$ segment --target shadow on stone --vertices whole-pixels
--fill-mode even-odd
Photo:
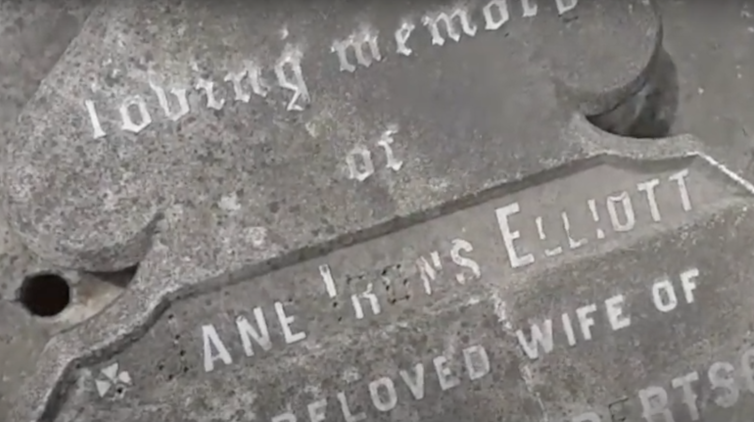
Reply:
[[[654,70],[650,73],[646,84],[634,95],[611,110],[602,114],[586,117],[592,124],[609,133],[625,137],[642,138],[661,138],[669,136],[676,116],[679,91],[677,69],[670,55],[663,48],[658,55]]]
[[[138,264],[118,271],[112,272],[87,272],[92,276],[102,281],[113,285],[113,286],[125,289],[128,286],[135,276],[138,270]]]

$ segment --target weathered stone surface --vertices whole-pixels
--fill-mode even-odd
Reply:
[[[573,2],[541,2],[537,12],[511,3],[509,21],[496,30],[486,24],[483,1],[470,4],[468,26],[456,19],[457,43],[440,23],[441,45],[433,44],[432,21],[440,12],[453,13],[452,4],[418,2],[397,8],[383,2],[324,4],[279,3],[264,12],[243,2],[227,2],[207,8],[196,3],[109,2],[98,8],[21,117],[22,124],[6,157],[11,223],[32,250],[62,266],[105,271],[142,262],[134,284],[120,300],[93,319],[52,339],[8,420],[54,419],[60,403],[51,397],[72,398],[63,406],[64,418],[77,414],[80,394],[91,394],[92,380],[82,376],[83,390],[72,395],[64,380],[103,368],[103,360],[141,336],[168,302],[284,266],[469,206],[475,197],[500,197],[482,193],[495,187],[510,191],[512,183],[535,184],[531,176],[594,156],[604,135],[591,132],[577,114],[605,110],[642,85],[644,73],[657,52],[659,23],[649,4],[639,1],[610,5],[583,1],[559,17],[557,9]],[[379,29],[380,61],[374,55],[369,67],[370,45],[341,63],[333,42]],[[675,155],[695,145],[676,141],[645,146],[634,158]],[[355,257],[340,258],[373,267],[372,254],[384,254],[383,260],[397,259],[372,243],[360,244]],[[238,91],[232,81],[251,59],[263,70],[256,94],[249,73]],[[128,100],[132,117],[139,112],[142,97],[150,124],[136,117],[124,128],[119,108]],[[211,102],[195,88],[199,78],[215,82],[217,102]],[[518,403],[533,415],[530,391],[513,382],[507,387],[521,395]],[[408,22],[415,26],[403,55],[394,35]],[[169,92],[187,88],[189,113],[181,117],[181,102]],[[458,226],[434,219],[435,241]],[[433,356],[436,339],[416,346],[416,356]],[[239,300],[252,293],[275,299],[277,290],[257,287],[257,292],[238,291]],[[302,286],[289,294],[305,303],[315,292]],[[325,327],[312,330],[330,338],[328,312],[321,312]],[[136,417],[113,407],[107,419]],[[106,417],[96,405],[85,415],[96,420]],[[403,308],[423,309],[428,300],[419,298]],[[488,221],[478,214],[477,230],[489,230]],[[153,402],[143,402],[141,410],[164,409]],[[272,398],[269,406],[254,412],[276,412]],[[170,99],[166,107],[160,104],[161,91]],[[73,374],[75,361],[87,368]],[[307,268],[293,267],[293,276]],[[538,262],[545,250],[536,250]]]
[[[68,45],[81,28],[85,19],[96,3],[96,0],[69,0],[54,2],[37,2],[28,0],[0,2],[0,47],[4,53],[0,59],[0,121],[6,129],[9,123],[14,122],[22,108],[31,97],[38,87],[40,82],[47,74],[63,53]]]
[[[0,140],[4,152],[8,134],[12,133],[18,114],[36,90],[40,83],[63,53],[68,44],[80,30],[86,17],[95,5],[95,1],[83,0],[67,0],[51,2],[43,2],[31,0],[0,0],[0,106]],[[86,316],[76,305],[60,320],[43,323],[36,321],[15,302],[17,289],[25,276],[36,271],[49,271],[54,268],[40,260],[17,239],[9,228],[4,216],[0,217],[0,420],[7,420],[7,411],[19,393],[23,394],[20,388],[27,376],[35,370],[37,359],[49,337],[63,328],[74,325]]]
[[[71,385],[48,407],[47,420],[131,421],[136,420],[315,420],[324,413],[327,420],[445,420],[449,418],[484,421],[605,421],[623,416],[629,420],[670,412],[678,421],[698,414],[706,420],[731,420],[751,413],[752,345],[749,333],[751,298],[749,281],[754,187],[702,153],[687,155],[701,145],[689,137],[626,145],[577,123],[570,135],[584,139],[590,159],[542,173],[519,184],[489,191],[455,211],[419,221],[411,227],[258,276],[243,270],[193,292],[155,314],[147,328],[101,353],[89,353],[69,375]],[[150,255],[144,276],[150,279],[83,329],[56,337],[49,346],[59,357],[95,339],[94,330],[126,330],[124,316],[144,313],[143,304],[159,292],[174,288],[176,282],[153,274],[167,256]]]
[[[659,24],[649,2],[635,1],[617,4],[567,1],[512,3],[502,24],[499,2],[473,2],[465,8],[455,8],[449,3],[415,3],[399,7],[381,3],[306,5],[291,1],[267,7],[229,1],[210,9],[190,2],[105,3],[99,8],[25,111],[8,158],[11,221],[32,250],[62,265],[108,271],[135,264],[145,256],[158,221],[164,213],[203,214],[203,225],[227,224],[227,239],[252,243],[265,232],[265,243],[287,251],[432,207],[455,197],[561,163],[578,153],[578,146],[558,133],[577,108],[608,108],[628,92],[637,89],[658,45]],[[350,52],[339,61],[340,40],[365,41],[359,55]],[[260,246],[261,255],[268,255],[270,246]],[[360,169],[348,169],[351,158]],[[188,222],[179,233],[193,230]],[[451,21],[449,33],[442,17]]]

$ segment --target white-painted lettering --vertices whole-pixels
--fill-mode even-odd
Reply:
[[[743,353],[741,359],[741,371],[747,388],[749,392],[754,393],[754,369],[752,366],[752,359],[754,359],[754,348],[750,348]]]
[[[286,315],[285,310],[281,302],[275,302],[274,307],[280,323],[283,330],[285,341],[289,344],[297,342],[302,340],[306,338],[306,334],[303,332],[299,332],[294,334],[291,329],[291,324],[295,321],[295,317]]]
[[[325,284],[326,292],[330,298],[334,298],[337,296],[337,292],[335,284],[330,268],[327,264],[319,265],[319,271],[323,281]]]
[[[391,145],[394,143],[393,135],[397,133],[398,129],[397,126],[392,126],[385,131],[377,142],[378,146],[382,147],[384,150],[386,158],[386,167],[395,171],[400,170],[403,165],[402,161],[396,158]]]
[[[274,416],[271,420],[273,422],[296,422],[297,420],[296,416],[292,413],[291,412],[288,412]]]
[[[715,362],[710,367],[708,371],[708,377],[710,381],[714,395],[714,400],[717,405],[724,408],[728,408],[733,406],[738,401],[740,393],[734,375],[735,370],[733,365],[727,362]],[[723,392],[718,390],[723,388]]]
[[[510,18],[507,0],[493,0],[483,7],[483,14],[485,21],[485,30],[496,30],[502,27]],[[500,18],[495,19],[493,12],[493,8],[497,10],[497,14]]]
[[[278,84],[281,88],[292,91],[293,94],[286,107],[288,111],[296,110],[299,111],[303,110],[303,106],[299,102],[308,105],[311,101],[308,89],[303,76],[303,72],[301,66],[301,62],[303,55],[302,51],[298,48],[288,43],[277,62],[274,69]],[[292,78],[288,76],[292,73]],[[290,72],[285,71],[288,68]]]
[[[342,412],[344,416],[346,422],[358,422],[366,419],[366,413],[362,411],[354,415],[351,410],[346,397],[343,392],[337,393],[337,398],[340,403]]]
[[[432,283],[437,279],[437,270],[442,270],[442,264],[438,251],[434,251],[430,254],[432,265],[427,261],[425,257],[420,257],[416,262],[416,264],[423,282],[424,287],[426,294],[432,294]]]
[[[268,84],[262,77],[262,71],[261,67],[256,64],[256,62],[249,60],[243,62],[250,80],[253,93],[261,97],[266,97],[268,93],[270,88]]]
[[[145,102],[141,96],[135,95],[125,99],[119,109],[122,121],[122,129],[129,132],[138,133],[151,124],[152,119]],[[131,116],[130,111],[134,105],[139,114],[139,122],[138,124],[134,122]]]
[[[350,35],[347,39],[334,41],[331,47],[331,51],[337,54],[340,67],[340,71],[355,72],[358,67],[350,62],[348,55],[349,51],[353,51],[357,64],[367,68],[375,61],[380,61],[382,58],[379,47],[378,38],[378,32],[367,27],[363,27],[359,32]]]
[[[397,47],[396,51],[400,54],[406,56],[410,56],[413,51],[407,44],[410,37],[412,33],[415,29],[415,24],[410,21],[403,21],[400,26],[395,32],[395,39]]]
[[[433,363],[436,371],[441,389],[444,391],[457,386],[460,384],[460,379],[453,374],[448,366],[448,360],[443,356],[438,356],[433,359]]]
[[[227,101],[249,103],[253,94],[265,98],[271,90],[273,82],[264,80],[262,69],[255,60],[245,59],[240,66],[236,65],[236,70],[227,72],[222,79],[234,93],[218,99],[214,89],[218,82],[200,78],[195,85],[171,89],[172,95],[177,98],[177,107],[171,107],[168,98],[162,87],[154,86],[161,107],[165,112],[168,120],[177,121],[191,112],[188,97],[188,89],[204,91],[207,108],[221,110]],[[421,22],[428,30],[433,45],[444,45],[448,39],[458,42],[464,36],[475,37],[478,28],[472,17],[473,13],[480,12],[484,20],[485,29],[491,31],[500,29],[511,19],[508,0],[486,0],[486,4],[478,11],[461,5],[442,11],[434,11],[424,14]],[[303,51],[299,45],[287,44],[272,67],[276,84],[290,93],[286,106],[286,111],[301,111],[312,102],[302,67]],[[359,66],[368,67],[384,60],[378,32],[367,22],[362,28],[344,40],[337,40],[331,44],[331,51],[337,54],[340,71],[355,72]],[[404,18],[393,34],[397,55],[409,56],[414,53],[408,42],[417,26],[412,18]],[[137,125],[122,109],[123,130],[138,133],[152,122],[145,109],[135,102],[121,107],[127,109],[132,105],[136,105],[140,114]],[[93,101],[85,100],[85,105],[91,125],[94,140],[106,136]],[[521,0],[524,17],[533,17],[539,12],[536,0]],[[558,12],[562,14],[574,9],[578,5],[578,0],[555,0]],[[277,33],[284,40],[289,37],[288,29],[284,28]],[[395,167],[399,161],[389,161],[389,167]]]
[[[321,399],[311,403],[307,405],[307,409],[310,421],[311,422],[326,422],[326,413],[327,403],[326,399]]]
[[[587,204],[589,209],[592,217],[595,223],[600,223],[600,217],[599,213],[597,209],[596,202],[594,199],[588,199]],[[596,228],[596,235],[597,239],[604,239],[606,236],[604,230],[600,228]]]
[[[387,412],[395,408],[397,401],[397,395],[393,381],[389,377],[384,377],[369,383],[369,389],[370,395],[373,404],[378,411]],[[382,389],[383,395],[379,394]]]
[[[440,30],[440,22],[445,24],[447,36],[451,39],[456,42],[460,41],[461,33],[456,24],[456,20],[459,20],[461,24],[461,29],[466,35],[471,37],[475,36],[477,29],[476,25],[470,21],[467,9],[459,5],[449,13],[445,12],[437,12],[423,16],[422,22],[430,31],[432,38],[432,44],[441,46],[445,44],[445,39]]]
[[[691,384],[699,380],[698,372],[694,371],[684,376],[673,379],[671,385],[675,388],[682,388],[683,396],[683,401],[686,405],[692,421],[699,420],[700,417],[699,410],[696,404],[697,396],[694,391]]]
[[[371,156],[371,152],[365,147],[361,145],[358,145],[348,154],[346,159],[349,171],[349,178],[362,182],[371,176],[374,172],[374,165]]]
[[[246,77],[248,73],[246,69],[241,70],[243,71],[237,72],[230,72],[224,77],[224,81],[231,83],[233,88],[234,94],[234,100],[238,102],[248,103],[251,98],[251,93],[245,90],[243,86],[242,82]]]
[[[674,418],[671,412],[667,407],[668,403],[668,396],[667,391],[663,388],[655,386],[652,386],[639,391],[639,397],[643,410],[642,415],[647,422],[658,422],[656,416],[660,416],[663,418],[663,422],[674,422]]]
[[[572,250],[580,247],[584,245],[588,242],[586,238],[582,238],[578,240],[575,240],[572,235],[571,228],[571,224],[567,214],[564,210],[561,214],[561,219],[563,226],[565,232],[568,240],[569,248]]]
[[[378,315],[381,311],[381,307],[379,301],[377,297],[373,292],[373,284],[369,282],[366,289],[363,293],[351,295],[351,298],[354,309],[355,314],[357,319],[363,319],[365,315],[363,309],[361,305],[361,300],[366,299],[370,305],[373,314]]]
[[[464,349],[463,354],[470,380],[476,380],[481,378],[490,372],[490,362],[486,351],[482,346],[476,345]]]
[[[625,299],[624,295],[620,294],[607,299],[605,302],[608,319],[613,330],[616,331],[620,329],[628,327],[630,325],[631,321],[630,317],[623,315],[623,306]]]
[[[635,225],[635,215],[630,196],[629,196],[628,192],[625,191],[616,196],[609,196],[607,199],[607,208],[613,228],[617,232],[624,232],[632,230]],[[616,205],[619,201],[622,205],[625,221],[621,223]]]
[[[680,276],[681,282],[685,297],[687,303],[694,303],[694,292],[697,286],[695,280],[699,275],[699,270],[696,268],[692,268],[681,273]]]
[[[596,312],[597,308],[595,304],[591,304],[586,306],[578,308],[576,311],[582,333],[583,338],[586,340],[591,340],[592,336],[591,331],[591,327],[594,326],[595,322],[591,315]]]
[[[678,303],[674,288],[671,282],[666,278],[654,283],[652,287],[653,302],[656,308],[662,312],[668,312],[674,310]]]
[[[582,414],[573,418],[571,422],[601,422],[601,418],[600,417],[597,413],[593,412],[588,412],[583,414]]]
[[[220,360],[226,365],[232,364],[232,359],[230,354],[225,346],[220,339],[215,327],[212,325],[205,325],[201,327],[203,343],[204,369],[206,373],[214,370],[216,360]]]
[[[106,136],[106,134],[102,128],[96,108],[93,101],[89,100],[85,100],[84,102],[90,121],[92,128],[93,134],[93,138],[96,139]]]
[[[532,17],[537,15],[538,11],[538,5],[536,0],[521,0],[521,4],[523,9],[523,17]]]
[[[190,108],[187,95],[187,89],[183,88],[174,88],[169,92],[177,99],[178,105],[178,109],[174,111],[171,108],[170,103],[163,88],[155,84],[150,81],[150,86],[156,95],[160,106],[168,119],[175,122],[179,120],[190,112]]]
[[[539,216],[535,218],[535,225],[537,229],[539,238],[543,241],[547,239],[544,229],[543,218]],[[561,246],[557,246],[557,247],[549,249],[544,250],[545,256],[550,257],[559,255],[564,252]]]
[[[577,342],[572,322],[569,313],[562,313],[562,320],[563,326],[569,346],[574,346]]]
[[[224,107],[225,103],[225,99],[217,99],[215,93],[214,82],[203,78],[199,78],[195,86],[195,90],[203,91],[206,98],[206,107],[216,110],[220,110]]]
[[[539,359],[539,347],[541,347],[545,354],[550,353],[553,349],[553,338],[552,321],[548,319],[543,322],[543,328],[540,328],[539,324],[531,324],[531,341],[528,341],[523,331],[519,329],[516,333],[520,345],[530,359]]]
[[[687,191],[686,178],[690,172],[687,168],[683,170],[670,176],[669,175],[669,180],[674,181],[678,184],[679,193],[684,211],[692,211],[692,206],[688,190]]]
[[[257,307],[253,311],[255,318],[257,327],[252,326],[246,318],[240,315],[236,320],[237,329],[240,335],[245,354],[250,357],[254,355],[252,344],[252,338],[264,351],[269,351],[272,346],[270,339],[268,328],[264,315],[261,308]]]
[[[657,222],[661,221],[661,216],[658,205],[656,200],[655,189],[660,183],[659,179],[655,178],[645,182],[640,183],[636,186],[638,190],[645,193],[647,201],[653,221]]]
[[[473,251],[473,246],[468,242],[462,239],[454,239],[452,243],[450,254],[452,261],[459,266],[470,270],[476,280],[481,277],[481,270],[479,264],[472,259],[461,255],[461,251],[469,253]],[[462,272],[460,272],[455,275],[457,281],[461,284],[466,283],[466,275]]]
[[[578,0],[556,0],[556,4],[558,11],[559,15],[562,15],[569,11],[574,9],[577,5],[578,4]]]
[[[425,391],[424,386],[424,365],[421,363],[417,363],[413,369],[413,375],[403,369],[398,372],[400,376],[416,400],[423,400]]]
[[[238,72],[230,72],[224,77],[224,81],[231,83],[233,88],[235,101],[246,103],[250,101],[252,92],[262,97],[266,97],[269,88],[263,82],[261,74],[261,68],[253,61],[249,60],[245,60],[243,69]],[[244,87],[243,80],[249,78],[252,91],[247,91]]]
[[[519,230],[511,230],[509,221],[509,217],[520,212],[520,207],[518,202],[514,202],[504,207],[496,209],[495,211],[499,227],[512,268],[516,268],[534,263],[534,257],[530,252],[520,256],[516,250],[513,241],[521,237]]]

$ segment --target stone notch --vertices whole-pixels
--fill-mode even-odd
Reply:
[[[606,109],[639,86],[660,42],[660,22],[650,1],[605,2],[568,0],[440,2],[399,5],[385,2],[285,2],[267,5],[231,2],[208,9],[198,3],[138,0],[133,2],[104,1],[92,14],[83,29],[24,111],[6,156],[6,180],[11,224],[32,251],[62,266],[106,272],[136,264],[153,249],[153,234],[162,229],[168,250],[180,242],[187,263],[214,274],[222,254],[224,266],[252,262],[386,222],[398,215],[412,215],[478,189],[532,174],[580,156],[579,141],[561,137],[561,130],[578,108]]]

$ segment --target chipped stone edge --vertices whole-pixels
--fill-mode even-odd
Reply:
[[[170,257],[166,248],[161,247],[157,238],[156,247],[141,266],[147,270],[137,275],[133,287],[101,314],[77,327],[52,339],[43,352],[36,371],[24,386],[25,390],[9,413],[9,422],[45,422],[54,420],[68,392],[72,372],[77,368],[99,362],[115,355],[128,345],[140,339],[172,303],[188,296],[210,292],[222,286],[252,278],[313,257],[325,255],[335,249],[366,241],[401,229],[385,230],[360,236],[347,235],[345,240],[317,245],[309,251],[297,250],[289,253],[277,254],[273,251],[257,263],[225,271],[220,274],[201,274],[199,270],[190,280],[183,277],[150,277],[150,268],[164,268]],[[624,138],[606,134],[593,127],[582,116],[575,116],[564,135],[575,137],[585,150],[576,163],[601,162],[612,159],[636,161],[658,161],[687,158],[700,158],[754,196],[754,185],[705,152],[703,144],[690,135],[648,141]],[[499,188],[514,186],[531,177],[526,175],[500,183]],[[562,162],[542,170],[538,174],[553,172],[563,167]],[[86,339],[89,335],[97,336],[105,326],[112,329],[102,338]],[[428,215],[424,220],[435,219],[437,215]]]

